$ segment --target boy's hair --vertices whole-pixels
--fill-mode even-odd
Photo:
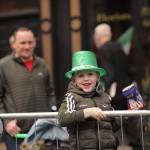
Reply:
[[[26,27],[20,27],[14,32],[13,37],[14,35],[14,41],[16,37],[16,36],[19,31],[28,31],[32,32],[33,36],[35,37],[35,36],[32,30]]]
[[[75,73],[73,73],[72,76],[71,80],[74,81],[75,81],[75,76],[74,78]],[[100,78],[100,74],[97,72],[93,71],[91,72],[95,72],[98,76],[99,74],[99,78]],[[81,70],[81,72],[82,72],[82,71]]]

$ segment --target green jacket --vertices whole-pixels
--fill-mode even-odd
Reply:
[[[47,112],[51,111],[51,107],[56,105],[55,99],[55,95],[54,90],[51,84],[49,75],[48,70],[45,63],[43,59],[36,56],[34,56],[34,60],[32,73],[30,73],[20,58],[15,57],[15,56],[14,52],[12,54],[0,60],[0,113],[13,113],[34,112]],[[28,132],[34,121],[31,119],[25,120],[27,119],[18,119],[17,123],[18,125],[22,130],[22,132]],[[4,120],[4,124],[6,127],[6,124],[11,120]]]
[[[62,103],[58,113],[58,117],[59,123],[62,126],[67,126],[67,129],[69,133],[70,149],[71,150],[84,150],[94,150],[99,149],[99,144],[102,150],[116,150],[119,144],[118,140],[113,132],[117,131],[120,127],[120,119],[118,118],[107,118],[98,122],[95,120],[91,118],[85,119],[84,116],[83,110],[86,108],[94,107],[98,107],[104,111],[107,110],[113,110],[110,103],[111,103],[111,98],[104,92],[103,88],[99,85],[98,84],[97,88],[90,93],[86,93],[84,92],[80,89],[75,86],[73,82],[70,82],[67,93],[66,94],[63,103]],[[98,125],[99,127],[99,134],[98,131]]]

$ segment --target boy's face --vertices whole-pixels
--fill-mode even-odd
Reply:
[[[80,71],[82,72],[78,72],[74,74],[74,80],[75,84],[85,92],[91,92],[95,87],[98,80],[99,82],[100,77],[98,73],[91,71]]]

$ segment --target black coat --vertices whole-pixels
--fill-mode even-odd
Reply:
[[[124,97],[122,93],[122,89],[130,84],[131,84],[131,78],[130,67],[129,62],[120,45],[117,43],[110,41],[109,41],[102,46],[99,51],[101,66],[103,68],[107,71],[107,75],[102,79],[104,81],[106,90],[108,93],[110,87],[113,82],[117,82],[117,90],[116,95],[112,102],[112,105],[117,109],[125,109],[127,108],[123,106],[127,106],[126,101],[125,99],[124,101]],[[117,104],[118,106],[120,102],[122,106],[116,107]],[[115,107],[113,104],[113,103],[115,103]]]

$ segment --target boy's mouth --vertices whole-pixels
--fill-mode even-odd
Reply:
[[[90,86],[92,84],[90,83],[83,83],[83,86]]]

